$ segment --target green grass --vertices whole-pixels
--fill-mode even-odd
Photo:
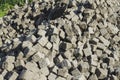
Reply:
[[[22,6],[25,4],[25,0],[0,0],[0,17],[2,17],[7,14],[8,11],[13,8],[15,4],[19,4],[17,5]],[[28,3],[32,2],[32,0],[27,0],[30,2]]]

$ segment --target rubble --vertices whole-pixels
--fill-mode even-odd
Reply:
[[[26,4],[20,7],[16,4],[15,8],[9,11],[8,14],[1,18],[0,19],[0,80],[119,80],[120,78],[120,39],[120,18],[119,20],[120,14],[120,0],[33,0],[30,4]]]

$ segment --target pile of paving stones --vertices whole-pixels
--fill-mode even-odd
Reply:
[[[14,9],[8,12],[8,14],[0,20],[0,80],[119,80],[120,78],[120,0],[35,0],[30,5],[26,5],[22,7],[18,7],[17,4]]]

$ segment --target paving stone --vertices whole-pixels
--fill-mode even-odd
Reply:
[[[61,28],[60,32],[60,36],[63,40],[65,37],[65,33]]]
[[[76,68],[78,65],[78,64],[77,60],[74,60],[71,62],[72,66]]]
[[[6,60],[5,61],[9,63],[14,63],[15,59],[15,57],[13,56],[6,56]]]
[[[1,72],[3,73],[1,74],[3,77],[7,75],[6,74],[9,72],[5,69]]]
[[[26,47],[30,48],[34,45],[29,41],[24,41],[22,44],[22,48],[28,48]]]
[[[19,79],[24,80],[33,80],[34,76],[34,73],[30,72],[32,71],[27,70],[23,70],[20,74]]]
[[[92,74],[89,78],[88,80],[98,80],[98,79],[96,75],[97,74]]]
[[[53,67],[52,71],[57,74],[57,70],[60,69],[56,66],[54,66],[54,69]]]
[[[17,59],[23,59],[24,54],[22,54],[24,53],[20,51],[18,55],[17,54]]]
[[[14,72],[13,73],[10,77],[9,80],[16,80],[18,76],[18,73]]]
[[[108,32],[105,28],[101,28],[103,29],[100,29],[100,31],[102,35],[103,36],[107,34]]]
[[[109,46],[110,44],[111,43],[102,36],[99,37],[99,39],[105,44],[103,45]]]
[[[96,67],[95,66],[91,66],[90,68],[90,72],[94,74],[96,70]]]
[[[52,48],[52,45],[49,41],[46,45],[47,48],[50,49]]]
[[[79,0],[42,0],[36,1],[38,0],[34,0],[30,4],[26,4],[22,8],[16,5],[14,9],[10,10],[7,15],[0,19],[0,74],[0,80],[13,80],[19,79],[20,80],[105,80],[103,79],[112,80],[120,80],[119,58],[120,54],[119,53],[120,34],[119,25],[120,21],[119,17],[120,11],[119,7],[120,1],[118,0]]]
[[[57,80],[67,80],[65,78],[59,77],[57,78],[55,79]]]
[[[73,77],[77,77],[81,75],[80,71],[76,68],[76,70],[75,68],[72,72],[71,70],[71,73]]]
[[[70,61],[66,59],[64,59],[61,63],[60,65],[62,68],[65,67],[69,69],[72,67]]]
[[[39,39],[41,40],[37,41],[39,42],[41,46],[45,46],[47,44],[48,40],[48,38],[47,37],[43,37]]]
[[[73,76],[69,74],[68,74],[66,78],[66,80],[70,80],[73,79]]]
[[[23,52],[26,57],[27,58],[28,58],[36,53],[36,49],[38,48],[31,47],[30,49],[26,48],[25,49]]]
[[[37,34],[40,36],[45,36],[46,32],[47,31],[41,30],[39,30]]]
[[[49,74],[49,70],[48,67],[43,67],[45,68],[41,68],[40,70],[43,75],[47,76]]]
[[[104,69],[106,69],[108,67],[106,63],[101,63],[101,67]]]
[[[3,76],[1,74],[0,76],[0,80],[4,80]]]
[[[24,60],[22,60],[18,59],[17,61],[16,59],[15,66],[16,67],[24,67],[25,65],[25,64]]]
[[[109,65],[111,66],[115,65],[115,61],[114,58],[110,57],[109,58]]]
[[[81,76],[75,77],[74,76],[73,80],[87,80],[84,75],[79,75]]]
[[[51,73],[50,74],[48,77],[48,80],[56,80],[56,76],[57,77],[55,74]]]
[[[68,50],[66,51],[65,51],[63,55],[70,61],[72,61],[72,59],[71,59],[73,54],[73,50]]]
[[[41,74],[39,79],[42,80],[47,80],[46,76]]]
[[[113,39],[115,42],[119,42],[120,41],[120,37],[116,36],[115,35]]]
[[[36,73],[40,70],[39,69],[36,63],[34,62],[27,62],[25,66],[24,67],[28,70],[34,72],[32,73]]]
[[[48,64],[45,58],[44,59],[40,59],[40,61],[38,63],[40,67],[41,68],[49,66],[48,65]]]
[[[67,77],[68,73],[68,72],[67,68],[61,68],[63,69],[58,69],[57,75],[58,74],[59,76],[66,77]]]
[[[114,75],[112,75],[110,79],[111,80],[120,80]]]
[[[81,62],[79,66],[78,67],[80,71],[80,72],[84,73],[88,71],[89,70],[89,66],[88,62]]]
[[[5,61],[2,65],[3,68],[9,71],[12,71],[14,68],[14,64],[12,63],[6,62]]]
[[[106,49],[105,45],[99,42],[97,45],[97,48],[104,50]]]
[[[0,40],[0,47],[2,47],[3,43],[1,37]]]
[[[107,69],[97,68],[96,70],[96,74],[98,78],[99,79],[103,79],[107,77],[108,70]]]
[[[93,54],[92,53],[90,49],[88,48],[87,48],[83,49],[83,51],[85,56],[89,56]]]
[[[97,55],[91,55],[91,60],[90,61],[91,65],[95,66],[99,65],[96,63],[98,63],[98,59]]]
[[[95,54],[99,57],[101,57],[103,52],[102,51],[102,50],[97,49],[95,52]]]
[[[32,60],[36,62],[38,62],[41,58],[45,58],[45,55],[42,53],[38,52],[36,53],[32,56]]]

